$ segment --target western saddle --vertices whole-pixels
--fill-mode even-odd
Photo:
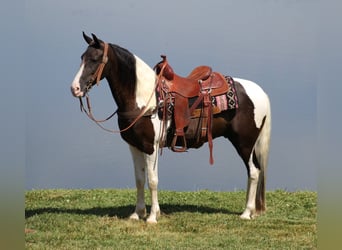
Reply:
[[[163,117],[164,125],[166,121],[166,103],[173,105],[173,114],[174,132],[170,147],[174,152],[183,152],[187,150],[187,137],[186,132],[190,123],[193,118],[198,118],[195,126],[199,128],[199,132],[194,136],[199,146],[208,140],[210,155],[210,164],[213,164],[212,148],[213,146],[212,139],[212,119],[214,113],[218,113],[221,111],[214,108],[212,104],[212,97],[225,94],[229,91],[229,86],[224,76],[217,72],[213,72],[211,67],[207,66],[199,66],[192,70],[190,74],[186,77],[182,77],[176,74],[168,63],[166,56],[162,55],[163,60],[156,65],[155,68],[157,75],[157,90],[164,108]],[[191,99],[192,103],[189,105]]]

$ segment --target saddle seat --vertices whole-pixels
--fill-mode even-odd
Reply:
[[[208,79],[212,72],[212,68],[208,66],[202,65],[203,66],[199,66],[192,70],[188,76],[186,78],[193,80],[197,80],[195,81],[201,80],[203,81]]]
[[[204,91],[209,91],[212,96],[223,94],[229,91],[229,86],[226,81],[223,75],[217,72],[212,72],[212,68],[208,66],[199,66],[192,70],[190,74],[186,77],[182,77],[174,73],[171,67],[167,63],[166,67],[169,67],[165,71],[170,73],[164,75],[168,82],[168,88],[169,92],[173,92],[187,98],[190,98],[198,96]]]

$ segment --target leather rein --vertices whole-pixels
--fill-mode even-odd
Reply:
[[[87,115],[89,119],[95,122],[99,127],[108,132],[113,133],[119,133],[124,132],[130,129],[138,120],[144,116],[148,116],[152,115],[150,111],[148,114],[144,114],[147,112],[148,106],[155,92],[155,87],[151,94],[146,105],[140,112],[131,111],[125,112],[118,112],[118,109],[112,114],[105,119],[101,120],[95,119],[94,115],[93,117],[90,101],[90,98],[88,94],[89,91],[94,84],[92,83],[99,85],[103,71],[105,66],[108,61],[108,47],[109,47],[108,43],[104,43],[104,52],[103,56],[102,61],[95,72],[91,77],[86,88],[86,95],[87,109],[83,103],[82,97],[79,97],[80,105],[80,109]],[[123,117],[135,118],[126,128],[119,130],[113,130],[105,128],[100,124],[107,121],[112,118],[116,114]]]

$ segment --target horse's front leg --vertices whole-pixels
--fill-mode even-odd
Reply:
[[[138,220],[146,217],[146,213],[145,196],[144,190],[146,177],[146,171],[147,169],[148,177],[149,187],[151,194],[151,211],[149,216],[146,221],[149,223],[157,223],[157,219],[160,214],[160,209],[158,199],[158,193],[157,189],[158,183],[158,144],[155,147],[155,152],[151,155],[146,154],[142,152],[136,148],[130,145],[130,149],[132,154],[134,164],[136,184],[137,190],[137,196],[136,207],[134,213],[130,217],[130,219]]]
[[[136,207],[134,212],[130,217],[130,219],[138,220],[141,218],[145,218],[146,216],[146,209],[145,200],[144,189],[146,177],[146,172],[145,174],[146,166],[146,159],[144,156],[145,154],[136,148],[132,146],[129,146],[132,155],[134,166],[136,185],[137,190],[137,194]]]
[[[151,211],[149,217],[147,218],[147,222],[150,223],[157,223],[157,219],[160,215],[160,209],[158,199],[158,189],[157,191],[158,185],[158,144],[156,144],[154,153],[151,155],[146,155],[146,159],[148,174],[148,179],[149,187],[151,194]]]

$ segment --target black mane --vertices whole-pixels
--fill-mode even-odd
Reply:
[[[132,94],[136,93],[135,92],[137,79],[136,72],[136,60],[134,56],[131,52],[126,49],[114,44],[110,44],[111,48],[112,48],[117,60],[118,68],[118,73],[119,81],[123,84],[127,85]]]

